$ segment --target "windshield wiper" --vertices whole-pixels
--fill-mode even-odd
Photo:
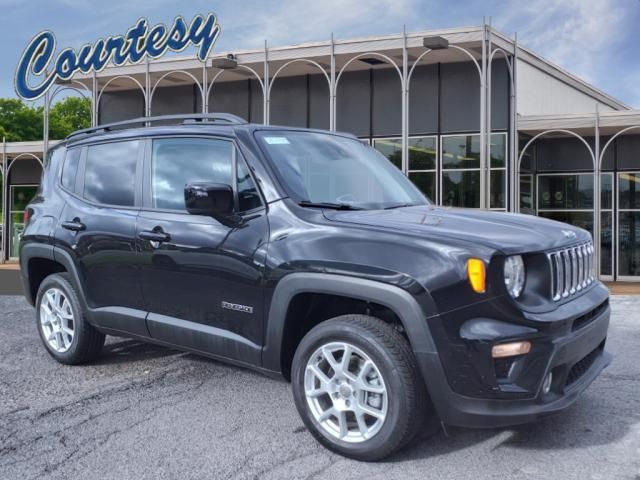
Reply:
[[[388,210],[400,208],[416,206],[419,204],[413,203],[402,203],[404,204],[400,204],[394,205],[384,208],[384,210]]]
[[[320,202],[302,201],[298,204],[303,207],[318,208],[323,208],[339,210],[362,210],[362,208],[356,207],[350,204],[344,203]]]

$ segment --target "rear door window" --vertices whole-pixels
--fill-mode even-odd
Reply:
[[[86,199],[94,202],[107,205],[130,207],[135,205],[135,193],[136,173],[140,144],[138,140],[88,146],[85,168],[84,189],[83,195]]]

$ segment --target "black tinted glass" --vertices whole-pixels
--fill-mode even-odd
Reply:
[[[436,176],[434,172],[409,172],[409,178],[427,197],[431,199],[435,198],[436,192]]]
[[[469,208],[478,208],[480,205],[480,170],[473,171],[455,171],[443,172],[442,177],[442,204],[449,206]]]
[[[152,168],[152,200],[154,208],[177,210],[185,210],[184,189],[188,183],[201,182],[208,182],[232,185],[232,167],[233,145],[230,141],[214,139],[184,138],[154,140],[153,145]]]
[[[401,139],[376,139],[374,142],[374,148],[391,161],[398,169],[402,169],[402,143]]]
[[[442,168],[447,169],[468,169],[480,167],[480,135],[469,135],[467,136],[451,136],[442,138]]]
[[[72,150],[67,151],[65,162],[63,168],[61,181],[63,186],[67,189],[73,191],[75,186],[76,175],[79,163],[81,152],[81,148],[71,149]]]
[[[619,259],[618,274],[622,276],[636,276],[640,275],[640,261],[637,254],[640,250],[640,212],[625,211],[619,213]]]
[[[620,173],[619,178],[619,209],[640,209],[640,174],[632,173]]]
[[[506,172],[503,170],[493,170],[490,174],[490,208],[505,208],[505,200],[506,202],[505,194]]]
[[[84,197],[89,200],[103,204],[121,206],[133,206],[135,195],[135,178],[139,141],[127,141],[93,146],[89,146],[85,170],[85,178]]]
[[[431,170],[436,168],[437,150],[437,142],[436,137],[421,137],[419,138],[409,138],[408,143],[409,153],[408,151],[409,170]]]
[[[243,161],[242,162],[239,158],[237,166],[237,180],[239,211],[248,211],[262,206],[262,204],[256,185],[247,168]]]
[[[593,209],[593,175],[555,175],[551,176],[543,175],[539,175],[538,180],[539,190],[538,199],[539,209]]]

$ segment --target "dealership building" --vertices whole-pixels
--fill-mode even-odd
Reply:
[[[45,97],[45,110],[66,91],[92,99],[92,122],[98,125],[146,116],[228,111],[251,122],[351,132],[383,153],[438,205],[522,212],[559,220],[588,229],[597,240],[601,279],[627,281],[640,280],[640,111],[630,110],[626,105],[549,62],[487,25],[347,40],[329,40],[322,42],[214,54],[204,63],[194,57],[166,57],[134,65],[110,66],[98,73],[77,76],[51,90]],[[56,142],[45,141],[3,145],[3,224],[2,259],[15,259],[22,225],[22,210],[36,190],[45,153]]]

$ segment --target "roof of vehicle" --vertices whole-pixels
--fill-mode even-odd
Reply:
[[[80,130],[69,135],[63,143],[67,146],[74,146],[101,141],[153,136],[159,136],[180,134],[193,135],[216,135],[233,137],[238,129],[248,130],[252,132],[258,130],[279,130],[306,131],[328,133],[354,138],[352,134],[337,132],[330,132],[323,130],[286,126],[269,125],[250,123],[234,115],[213,113],[209,114],[174,115],[155,117],[146,117],[120,122],[96,126],[88,129]]]

